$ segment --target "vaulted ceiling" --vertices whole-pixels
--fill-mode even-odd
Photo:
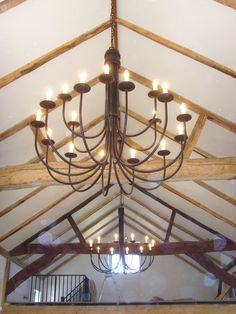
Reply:
[[[170,105],[170,121],[167,144],[176,153],[176,144],[173,139],[176,132],[175,118],[178,113],[179,105],[184,101],[193,117],[187,129],[190,135],[185,156],[185,174],[161,187],[150,194],[145,194],[137,190],[129,197],[124,198],[126,213],[126,226],[143,235],[147,233],[162,243],[168,234],[170,241],[197,241],[217,238],[217,234],[234,241],[236,237],[236,190],[235,186],[236,168],[236,108],[236,60],[235,56],[236,46],[236,20],[235,1],[191,0],[128,1],[117,0],[117,41],[121,56],[122,69],[128,68],[137,87],[130,97],[129,131],[140,130],[151,118],[152,106],[147,94],[151,87],[152,79],[168,82],[175,99]],[[69,84],[73,99],[71,109],[77,104],[78,96],[72,89],[81,71],[86,71],[93,90],[86,98],[86,106],[84,113],[86,127],[92,132],[100,127],[103,119],[104,101],[103,88],[96,77],[102,72],[104,52],[110,45],[110,25],[109,21],[110,1],[104,0],[55,0],[45,1],[27,0],[23,1],[1,1],[0,6],[1,52],[0,87],[1,111],[0,190],[0,230],[1,254],[8,256],[8,252],[17,247],[24,241],[44,244],[73,241],[79,236],[78,229],[82,234],[81,239],[111,232],[117,225],[117,209],[120,203],[120,192],[116,185],[112,187],[109,196],[105,198],[101,195],[99,185],[85,193],[76,193],[68,187],[56,185],[42,175],[43,170],[34,151],[34,133],[30,126],[39,103],[43,99],[48,88],[52,88],[56,99],[63,83]],[[57,107],[49,115],[57,147],[63,152],[68,141],[66,129],[60,125],[61,102],[57,99]],[[222,268],[235,258],[235,252],[209,254]],[[25,266],[35,260],[38,256],[25,255],[11,258],[19,264]],[[199,272],[206,271],[189,257],[179,257]],[[148,135],[135,142],[136,147],[143,147],[148,140]],[[58,255],[55,262],[57,266],[71,257]],[[174,221],[171,232],[167,232],[172,217]],[[51,153],[51,162],[58,159]]]

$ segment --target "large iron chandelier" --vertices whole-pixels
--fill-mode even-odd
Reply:
[[[144,238],[144,242],[140,242],[136,241],[134,233],[130,233],[130,237],[124,235],[124,209],[121,204],[118,210],[119,224],[119,233],[114,233],[114,240],[110,243],[102,243],[100,235],[97,237],[97,241],[95,242],[92,240],[89,241],[90,251],[90,260],[93,267],[96,271],[101,273],[108,274],[118,273],[129,274],[127,273],[134,274],[143,272],[149,268],[153,263],[154,259],[154,255],[152,255],[152,251],[156,244],[154,239],[150,239],[147,235]]]
[[[173,177],[181,168],[183,161],[183,154],[187,139],[186,123],[191,119],[191,115],[187,114],[185,105],[181,104],[181,114],[177,116],[179,133],[174,140],[179,143],[180,148],[175,158],[171,160],[166,159],[170,152],[166,147],[165,137],[168,123],[168,103],[173,100],[173,95],[169,92],[166,81],[159,87],[156,80],[152,82],[153,89],[147,93],[153,103],[153,114],[147,126],[141,131],[134,134],[128,134],[128,94],[135,89],[135,84],[129,80],[129,71],[124,71],[124,80],[119,83],[120,53],[114,46],[114,33],[115,25],[113,0],[111,2],[111,47],[105,52],[105,60],[104,73],[99,76],[99,81],[105,85],[104,124],[101,130],[96,134],[92,135],[84,128],[83,117],[83,111],[84,99],[91,88],[87,82],[83,72],[80,77],[80,82],[74,86],[74,90],[81,96],[77,112],[72,112],[70,122],[66,118],[67,105],[72,99],[70,94],[64,92],[57,97],[62,101],[62,116],[65,126],[69,130],[71,139],[68,150],[64,155],[59,152],[52,137],[51,130],[49,126],[49,113],[57,104],[50,99],[41,101],[40,105],[45,115],[44,120],[41,109],[36,113],[36,120],[30,124],[36,129],[35,136],[35,148],[38,156],[52,178],[61,184],[69,185],[76,191],[85,191],[91,188],[97,183],[101,183],[104,196],[108,194],[111,184],[111,180],[117,182],[123,194],[130,194],[135,186],[140,189],[151,190],[156,189],[165,181]],[[152,144],[144,148],[132,145],[130,140],[139,137],[149,130],[153,130],[153,137]],[[49,160],[50,149],[65,164],[60,168],[54,167]],[[44,160],[38,149],[39,131],[42,127],[45,131],[41,142],[46,148],[46,155]],[[119,91],[125,94],[125,108],[123,122],[119,108]],[[156,153],[162,161],[162,166],[157,168],[152,165],[151,160]],[[160,106],[164,106],[164,118],[159,119],[158,100]],[[157,125],[163,123],[162,133],[157,137]],[[85,154],[89,162],[85,163],[77,161]],[[142,159],[137,158],[136,150],[145,155]],[[130,147],[130,158],[126,158],[125,150]],[[83,144],[78,145],[77,139],[81,139]],[[125,180],[132,188],[123,185]]]

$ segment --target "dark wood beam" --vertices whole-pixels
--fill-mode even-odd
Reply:
[[[144,255],[171,255],[176,254],[199,253],[212,252],[231,251],[236,250],[236,242],[219,239],[214,240],[196,241],[168,242],[157,244],[150,253],[147,246],[144,251]],[[90,254],[91,250],[88,243],[67,243],[55,245],[46,245],[38,244],[32,243],[34,244],[29,244],[20,249],[10,251],[11,256],[26,254],[76,254]],[[111,243],[100,243],[100,250],[101,254],[109,254],[111,245]],[[130,254],[139,253],[139,249],[140,243],[125,244],[130,248]],[[119,244],[112,243],[115,252],[118,252]],[[96,244],[94,244],[94,248],[96,248]]]
[[[236,277],[233,275],[228,273],[224,270],[217,266],[209,257],[204,254],[200,254],[196,252],[192,252],[194,253],[187,253],[187,255],[193,259],[209,272],[213,274],[219,279],[220,279],[232,287],[236,288]]]
[[[70,216],[67,218],[70,224],[74,231],[80,242],[80,243],[84,243],[86,242],[84,237],[78,227],[76,223],[72,217],[73,216]]]
[[[102,195],[102,189],[95,193],[83,202],[78,205],[68,212],[57,219],[53,222],[36,233],[24,241],[15,248],[15,249],[19,249],[24,247],[27,244],[33,241],[46,232],[56,226],[67,218],[83,208],[94,200],[99,196]]]
[[[172,228],[176,214],[176,211],[172,211],[172,213],[170,219],[168,228],[166,233],[165,242],[168,242],[171,234]]]
[[[6,296],[10,294],[12,292],[23,282],[33,275],[33,274],[38,273],[53,261],[53,260],[59,253],[54,250],[53,252],[49,252],[45,255],[44,255],[32,263],[28,265],[8,280],[6,290]]]

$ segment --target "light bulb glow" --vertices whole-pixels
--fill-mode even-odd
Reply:
[[[131,233],[130,235],[131,241],[134,241],[135,237],[134,233]]]
[[[153,80],[152,83],[152,87],[154,91],[157,91],[158,89],[158,84],[157,80]]]
[[[110,68],[108,64],[105,64],[104,67],[104,74],[109,74],[110,72]]]
[[[167,82],[163,82],[162,87],[162,91],[165,95],[166,94],[168,93],[168,86]]]
[[[89,240],[89,245],[91,249],[93,246],[93,240]]]
[[[118,241],[118,234],[116,232],[114,235],[114,241]]]
[[[126,254],[130,253],[129,252],[129,247],[126,247],[125,250]]]
[[[144,248],[142,247],[144,246],[141,246],[139,247],[140,253],[143,253]]]
[[[150,243],[149,242],[148,247],[149,251],[152,251],[152,244]]]
[[[178,131],[179,136],[180,135],[183,135],[184,133],[184,125],[181,123],[179,123],[177,127]]]
[[[52,136],[52,130],[53,129],[49,128],[47,130],[47,135],[50,139]]]
[[[79,77],[80,79],[80,83],[85,83],[86,81],[87,76],[86,72],[82,72]]]
[[[69,92],[69,85],[65,83],[65,84],[62,85],[62,91],[65,95],[66,94]]]
[[[153,248],[155,244],[155,240],[153,239],[152,238],[151,243],[151,244]]]
[[[131,148],[130,153],[131,158],[135,158],[136,156],[136,150],[134,149],[132,149]]]
[[[40,109],[38,109],[36,113],[36,119],[37,121],[41,121],[42,115],[42,110]]]
[[[100,253],[100,248],[101,247],[97,246],[97,253]]]
[[[180,106],[180,110],[181,114],[186,114],[187,110],[185,103],[182,103]]]
[[[166,142],[164,138],[161,140],[160,146],[161,150],[166,150]]]
[[[97,239],[97,243],[99,243],[100,245],[101,241],[101,236],[98,236]]]
[[[77,118],[77,112],[76,111],[72,111],[71,114],[71,121],[75,122]]]
[[[123,76],[124,74],[124,81],[129,81],[129,75],[130,77],[129,72],[128,70],[125,70]]]
[[[99,153],[100,158],[103,159],[105,156],[105,152],[102,148]]]
[[[74,144],[75,143],[71,142],[69,144],[69,153],[73,153],[74,151]]]
[[[110,250],[111,256],[114,252],[114,248],[112,247],[111,246]]]
[[[146,234],[145,239],[145,243],[148,243],[149,238]]]
[[[53,91],[51,88],[47,90],[46,95],[46,100],[52,100],[53,96]]]

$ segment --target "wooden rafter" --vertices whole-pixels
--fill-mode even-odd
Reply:
[[[1,2],[0,5],[0,13],[2,13],[15,7],[26,1],[27,0],[5,0]]]
[[[29,126],[32,121],[35,120],[35,114],[32,114],[27,117],[9,128],[1,133],[0,134],[0,142],[8,138],[8,137],[12,136],[26,127]],[[99,81],[98,80],[98,76],[96,76],[87,83],[91,86],[91,87],[96,85]],[[60,99],[56,99],[58,100],[55,100],[56,106],[55,108],[50,110],[50,112],[51,112],[62,105],[62,101]],[[78,93],[73,90],[69,92],[69,93],[72,98],[72,99],[78,96]]]
[[[227,6],[232,8],[236,10],[236,0],[213,0],[225,6]]]
[[[233,122],[228,120],[223,117],[212,112],[204,108],[190,100],[180,95],[175,92],[170,90],[174,97],[174,101],[178,104],[180,104],[183,102],[187,105],[188,109],[198,114],[205,114],[207,117],[207,119],[224,128],[234,133],[236,133],[236,123]],[[128,69],[130,73],[130,77],[134,80],[150,89],[152,89],[152,81],[129,69]],[[120,70],[122,72],[124,71],[124,67],[121,67]]]
[[[67,218],[71,226],[80,242],[80,243],[84,243],[86,242],[84,237],[82,233],[78,227],[77,223],[74,220],[72,216],[70,216]]]
[[[172,182],[181,181],[206,180],[217,180],[236,179],[236,157],[227,157],[225,158],[191,159],[187,160],[185,159],[181,168],[177,174],[172,179],[168,180]],[[8,166],[0,168],[0,174],[1,178],[0,185],[0,190],[15,189],[20,189],[35,186],[40,186],[59,185],[59,183],[52,179],[44,165],[40,163],[41,164],[27,164],[12,166]],[[162,160],[152,160],[141,166],[140,169],[144,170],[148,170],[162,166]],[[49,164],[54,168],[67,171],[67,167],[64,162],[54,162]],[[176,165],[173,165],[168,168],[167,176],[169,171],[172,172],[176,169]],[[112,171],[111,184],[116,182],[114,174]],[[87,166],[91,164],[91,162],[76,162]],[[154,178],[159,179],[159,173],[155,173],[151,176]],[[89,178],[86,182],[87,184],[92,183],[94,179]],[[127,181],[124,177],[121,177],[121,182],[123,183]],[[145,178],[147,177],[147,174],[140,174]],[[103,178],[107,178],[107,173],[105,173]],[[79,178],[86,178],[86,174]]]
[[[186,56],[194,60],[210,67],[234,78],[236,78],[236,71],[223,65],[218,63],[213,60],[202,55],[192,50],[182,46],[176,43],[158,35],[151,32],[139,26],[127,21],[120,18],[117,18],[117,23],[143,36],[168,48],[173,50]]]
[[[172,212],[169,223],[165,238],[165,242],[169,241],[169,239],[171,235],[173,225],[176,214],[176,211],[172,211]]]
[[[0,79],[0,88],[1,88],[7,85],[21,77],[33,71],[51,60],[70,50],[75,47],[102,32],[110,27],[110,21],[107,21],[103,23],[73,39],[65,43],[49,52],[34,60],[21,67],[14,71],[6,75]]]
[[[21,267],[22,268],[26,266],[26,264],[18,258],[16,257],[11,257],[7,251],[1,246],[0,247],[0,255],[7,259],[8,259],[15,264]]]

